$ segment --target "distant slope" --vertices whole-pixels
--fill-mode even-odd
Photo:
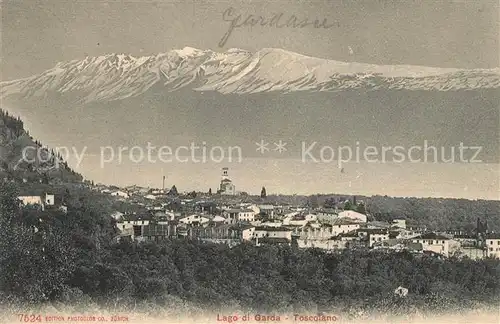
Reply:
[[[23,179],[32,182],[49,182],[57,180],[70,182],[82,180],[82,176],[76,173],[68,167],[67,163],[59,157],[52,151],[43,147],[39,142],[34,140],[24,128],[24,123],[18,118],[11,117],[6,111],[0,109],[0,178],[6,178],[19,181]]]
[[[42,97],[49,93],[67,94],[78,93],[83,102],[118,100],[141,95],[153,86],[160,86],[166,91],[174,91],[184,87],[198,91],[215,91],[225,94],[241,94],[271,92],[293,92],[297,91],[332,92],[346,90],[436,90],[440,91],[500,88],[500,69],[490,69],[466,70],[404,65],[387,66],[350,62],[342,62],[306,56],[280,49],[267,48],[254,53],[238,49],[231,49],[224,53],[202,50],[187,47],[181,50],[176,50],[151,56],[138,57],[122,54],[114,54],[58,63],[54,68],[28,78],[0,83],[2,97],[18,94],[24,97]]]

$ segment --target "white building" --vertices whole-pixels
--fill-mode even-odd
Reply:
[[[394,219],[392,222],[391,226],[394,227],[404,229],[406,229],[406,220],[404,219]]]
[[[487,255],[488,257],[500,259],[500,233],[492,233],[487,235],[486,240]]]
[[[284,227],[265,227],[259,226],[261,227],[255,227],[254,237],[258,239],[259,238],[266,238],[264,237],[273,238],[285,238],[291,241],[292,234],[292,230]]]
[[[240,221],[244,221],[251,222],[255,221],[255,212],[251,209],[243,209],[238,212],[238,220]]]
[[[55,196],[51,194],[45,194],[44,202],[45,206],[53,206],[55,203]]]
[[[221,216],[217,215],[213,217],[212,222],[216,223],[220,223],[222,224],[227,222],[226,218],[225,218]]]
[[[112,196],[124,198],[126,199],[129,198],[129,194],[123,191],[117,190],[119,191],[112,191],[110,195]]]
[[[367,221],[367,216],[363,214],[359,213],[355,211],[350,210],[346,210],[339,213],[338,216],[339,219],[345,218],[355,221],[366,223]]]
[[[19,196],[18,198],[22,203],[22,204],[26,206],[29,205],[38,205],[43,206],[43,201],[41,196]]]
[[[36,195],[24,195],[18,196],[18,200],[20,200],[22,205],[24,206],[28,206],[30,205],[34,206],[38,205],[44,211],[46,206],[54,206],[55,204],[55,196],[52,194],[45,194],[40,196]]]
[[[255,227],[251,226],[249,226],[243,228],[241,234],[242,232],[242,240],[246,241],[250,241],[253,239],[255,231]]]
[[[374,244],[378,242],[382,242],[388,240],[389,238],[389,233],[380,231],[382,232],[375,232],[369,233],[369,247],[373,247]]]
[[[187,225],[199,224],[200,225],[208,223],[211,220],[208,218],[200,215],[194,214],[192,215],[186,216],[179,219],[179,223],[180,222]]]
[[[422,244],[423,251],[430,251],[441,254],[448,257],[450,254],[450,238],[445,236],[434,233],[423,234],[412,238],[412,243],[418,243]]]

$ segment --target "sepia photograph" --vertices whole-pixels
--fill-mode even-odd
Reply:
[[[0,0],[0,323],[83,323],[93,322],[190,324],[267,323],[423,324],[427,323],[500,324],[500,2],[496,0]]]

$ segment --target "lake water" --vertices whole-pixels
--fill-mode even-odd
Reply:
[[[358,162],[344,163],[341,170],[335,161],[328,163],[305,163],[300,160],[272,158],[245,158],[241,162],[235,161],[196,163],[192,161],[163,163],[142,162],[136,163],[127,159],[101,164],[100,155],[86,155],[77,169],[75,159],[70,158],[69,163],[87,179],[107,184],[125,186],[133,184],[158,188],[162,187],[162,176],[166,176],[165,185],[169,187],[175,184],[180,191],[208,191],[209,187],[215,193],[221,178],[221,167],[228,167],[230,176],[238,191],[244,191],[253,194],[259,194],[263,185],[268,193],[295,194],[334,193],[346,194],[433,197],[454,197],[458,198],[499,200],[500,195],[499,184],[499,164],[473,163],[379,163]]]

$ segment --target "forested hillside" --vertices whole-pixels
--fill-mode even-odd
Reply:
[[[454,230],[469,231],[475,228],[478,218],[483,222],[487,222],[489,232],[500,232],[500,200],[474,200],[447,198],[431,198],[375,196],[368,197],[364,196],[330,195],[317,195],[308,197],[305,203],[313,207],[317,206],[329,208],[346,208],[346,201],[348,201],[347,205],[347,209],[357,209],[352,206],[356,206],[362,201],[362,212],[366,213],[370,216],[372,220],[385,221],[391,221],[395,219],[406,219],[409,226],[414,226],[425,227],[431,230]]]
[[[28,132],[24,129],[23,121],[19,118],[11,116],[7,111],[0,109],[0,180],[4,178],[20,181],[24,179],[29,182],[43,182],[47,183],[55,181],[73,182],[82,180],[82,176],[72,170],[59,154],[48,148],[46,148],[38,141],[32,138]]]
[[[354,310],[378,311],[408,315],[424,310],[432,312],[466,310],[477,305],[498,305],[500,294],[500,261],[489,259],[478,261],[417,256],[407,253],[381,253],[365,251],[346,251],[341,254],[331,254],[314,249],[300,250],[293,247],[260,247],[244,244],[231,248],[225,245],[205,244],[195,241],[175,239],[159,244],[111,243],[115,233],[113,220],[109,217],[110,203],[99,194],[76,188],[69,189],[65,194],[68,213],[20,209],[15,200],[17,189],[13,184],[0,187],[0,242],[0,304],[9,306],[18,303],[33,305],[61,302],[68,304],[97,304],[103,307],[131,307],[138,304],[164,312],[177,303],[186,303],[182,312],[194,312],[198,309],[224,309],[269,312],[289,312],[318,311],[349,315]],[[400,286],[408,288],[410,294],[405,298],[394,296],[394,290]],[[32,226],[40,230],[35,233]]]

